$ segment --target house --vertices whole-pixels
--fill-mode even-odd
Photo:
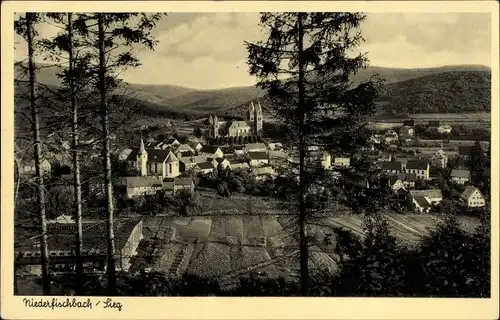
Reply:
[[[175,178],[174,181],[174,194],[178,191],[182,190],[186,190],[190,192],[194,192],[195,188],[195,185],[193,179],[189,178]]]
[[[127,162],[130,167],[135,168],[139,171],[141,176],[159,176],[165,178],[173,178],[180,175],[179,164],[179,160],[170,149],[165,150],[157,149],[146,149],[143,141],[141,138],[141,144],[139,148],[133,150],[127,158]]]
[[[127,148],[123,150],[118,154],[118,157],[119,161],[126,161],[128,157],[133,150],[128,148]]]
[[[445,134],[450,134],[452,130],[452,127],[449,125],[443,125],[439,126],[437,130],[438,130],[438,132],[443,134],[447,133]]]
[[[414,130],[412,127],[408,126],[404,125],[406,126],[401,127],[399,131],[399,139],[407,141],[412,139],[414,135]]]
[[[198,151],[198,154],[204,156],[215,158],[222,158],[224,155],[223,151],[218,147],[205,145]]]
[[[271,178],[271,179],[277,176],[277,174],[274,169],[270,166],[261,166],[263,167],[258,167],[252,168],[252,173],[257,181],[261,181],[267,179],[267,178]]]
[[[416,178],[420,180],[430,180],[430,166],[428,162],[423,160],[419,160],[415,161],[408,161],[405,172],[408,173],[412,173],[416,174]]]
[[[388,180],[389,178],[389,184],[391,188],[398,187],[399,183],[397,182],[399,181],[403,187],[403,188],[407,190],[415,187],[415,183],[417,179],[416,174],[412,173],[408,173],[402,172],[403,173],[389,175]]]
[[[484,207],[486,202],[484,197],[478,188],[477,188],[473,186],[468,186],[460,196],[460,197],[467,205],[467,207],[472,208]]]
[[[212,162],[210,161],[205,161],[207,162],[203,162],[196,165],[194,169],[204,174],[207,174],[213,172],[215,168]]]
[[[448,157],[446,153],[441,149],[439,149],[431,158],[431,164],[436,167],[439,168],[446,168],[448,163]]]
[[[392,192],[396,194],[400,189],[402,189],[406,191],[406,188],[403,182],[398,176],[399,175],[392,175],[388,177],[388,181],[390,188],[394,191]]]
[[[283,147],[282,143],[268,143],[268,147],[270,151],[271,149],[272,151],[277,150],[281,150]]]
[[[177,138],[171,137],[165,140],[164,145],[166,145],[166,147],[174,149],[182,144],[176,139]]]
[[[349,168],[350,166],[350,157],[334,157],[333,166],[336,168]]]
[[[247,153],[256,152],[267,152],[267,148],[265,144],[263,143],[251,143],[245,145],[245,150]]]
[[[206,157],[202,156],[190,156],[188,157],[179,157],[179,168],[180,172],[185,172],[191,170],[198,164],[206,161],[207,159]]]
[[[188,144],[179,144],[175,149],[175,154],[188,152],[193,154],[194,155],[196,151],[194,148],[193,148]]]
[[[465,159],[463,160],[468,160],[470,156],[472,149],[472,147],[470,146],[458,146],[458,152],[459,156],[463,157]]]
[[[401,173],[402,169],[402,165],[400,162],[396,161],[385,161],[381,163],[381,170],[386,173],[392,174],[396,174]]]
[[[33,160],[18,160],[19,167],[19,171],[22,175],[26,175],[31,176],[36,174],[36,170],[35,161]],[[50,174],[52,170],[52,166],[49,160],[45,159],[41,159],[40,166],[40,170],[42,174],[42,175],[46,175]]]
[[[240,162],[237,160],[232,160],[229,162],[229,166],[230,170],[247,170],[251,168],[247,162]]]
[[[49,236],[47,241],[51,266],[57,273],[74,273],[75,263],[74,255],[75,237],[77,226],[75,221],[57,219],[47,223]],[[143,226],[142,219],[117,219],[114,226],[116,270],[127,271],[131,265],[131,261],[136,254],[138,246],[143,237]],[[107,256],[106,225],[93,220],[82,220],[84,230],[82,242],[82,257],[84,268],[99,272],[104,272],[107,264]],[[16,265],[26,274],[37,275],[41,274],[39,237],[27,229],[15,231],[15,245]]]
[[[443,198],[442,195],[441,190],[437,189],[431,189],[427,190],[410,190],[407,197],[408,202],[410,209],[415,211],[419,213],[424,213],[429,212],[432,206],[437,205],[441,202]]]
[[[126,194],[129,199],[136,196],[141,196],[150,194],[154,194],[163,189],[163,180],[161,177],[153,176],[133,176],[131,177],[121,177],[116,183],[116,190]]]
[[[453,169],[451,172],[451,181],[454,183],[463,185],[464,184],[470,182],[471,176],[471,174],[469,170],[467,170]]]
[[[249,153],[250,161],[250,166],[253,167],[265,165],[268,165],[269,163],[269,157],[267,153],[265,152],[251,152]]]
[[[389,130],[385,133],[383,138],[385,143],[388,144],[394,143],[398,141],[398,135],[393,129]]]
[[[228,159],[224,158],[218,158],[220,159],[216,159],[216,165],[218,169],[220,169],[224,170],[228,168],[230,164],[230,161]]]
[[[189,145],[189,146],[197,152],[200,152],[198,151],[202,149],[202,147],[203,147],[201,143],[197,142],[191,142],[187,144]]]
[[[283,166],[287,163],[288,159],[288,154],[281,150],[272,150],[268,152],[269,158],[269,164],[273,166]]]
[[[234,155],[238,156],[242,156],[245,155],[245,150],[243,146],[238,146],[234,147]]]

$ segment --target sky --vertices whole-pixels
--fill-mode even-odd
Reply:
[[[252,85],[256,82],[255,78],[249,75],[246,60],[247,54],[243,41],[265,40],[267,36],[258,25],[259,13],[171,13],[157,24],[154,34],[159,43],[155,51],[141,50],[136,52],[143,66],[128,70],[123,75],[124,80],[131,83],[176,85],[200,89],[212,89]],[[362,24],[360,30],[365,40],[359,47],[359,52],[366,53],[372,66],[406,68],[434,67],[447,65],[476,64],[491,66],[491,16],[487,13],[367,13],[367,18]],[[39,26],[38,32],[43,36],[51,36],[57,34],[58,28],[46,24]],[[16,60],[24,59],[27,53],[26,46],[20,40],[16,45],[15,54]]]

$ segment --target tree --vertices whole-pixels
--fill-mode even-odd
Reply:
[[[194,127],[193,134],[196,138],[200,138],[204,135],[203,134],[202,130],[198,127],[196,127],[195,129]]]
[[[254,43],[246,43],[250,73],[258,77],[258,85],[268,91],[272,112],[288,129],[286,140],[299,154],[298,218],[300,245],[301,295],[308,295],[308,246],[305,232],[306,218],[310,209],[306,204],[306,194],[311,184],[318,183],[317,166],[309,159],[308,146],[318,146],[332,151],[354,152],[370,135],[365,117],[375,111],[374,99],[377,93],[377,85],[371,80],[352,88],[348,76],[364,66],[367,59],[361,54],[351,58],[346,53],[355,49],[362,40],[360,33],[353,33],[365,18],[363,14],[355,13],[263,13],[260,20],[262,28],[268,33],[268,40]]]
[[[484,152],[480,142],[476,141],[473,147],[471,148],[470,153],[469,167],[477,183],[483,178],[485,174],[485,170],[488,166],[488,159]]]
[[[80,171],[79,129],[78,98],[77,91],[85,91],[84,88],[87,84],[88,76],[86,76],[87,62],[85,54],[83,57],[77,57],[79,44],[74,38],[73,25],[73,13],[62,14],[56,13],[51,13],[46,16],[55,22],[63,25],[63,32],[54,37],[52,41],[48,40],[45,43],[49,50],[56,54],[60,52],[67,54],[67,67],[62,66],[64,71],[59,75],[62,80],[62,89],[60,89],[59,96],[63,102],[68,100],[66,94],[69,95],[70,113],[72,114],[71,125],[72,146],[73,168],[73,192],[68,193],[74,197],[73,202],[73,215],[76,221],[77,227],[75,252],[76,260],[76,293],[80,295],[83,287],[81,280],[83,277],[83,262],[82,258],[83,246],[82,211],[82,195]]]
[[[161,18],[163,14],[129,13],[82,13],[77,15],[74,25],[78,28],[75,31],[84,38],[86,43],[93,54],[91,60],[93,67],[89,71],[95,78],[94,83],[100,96],[98,108],[96,108],[96,112],[100,119],[101,128],[100,133],[100,141],[102,145],[103,164],[107,219],[108,257],[107,273],[108,279],[108,289],[111,296],[116,290],[116,279],[114,233],[113,221],[114,217],[114,211],[112,184],[111,159],[110,155],[111,149],[110,138],[110,114],[109,103],[120,103],[118,96],[112,93],[119,83],[115,76],[121,70],[128,67],[136,67],[140,65],[139,61],[132,53],[132,47],[136,45],[142,45],[149,49],[153,50],[156,43],[151,35],[151,31],[155,26],[156,21]]]
[[[49,270],[49,260],[47,240],[47,231],[46,210],[44,184],[43,174],[41,170],[42,152],[42,145],[40,134],[40,107],[37,102],[36,83],[35,49],[36,43],[36,39],[37,34],[33,26],[41,20],[41,15],[36,13],[26,13],[24,17],[19,18],[15,23],[15,31],[27,41],[28,47],[28,51],[29,97],[31,113],[31,120],[33,140],[35,166],[37,191],[37,208],[40,225],[40,245],[42,277],[42,285],[44,295],[50,295],[51,289],[51,282]]]

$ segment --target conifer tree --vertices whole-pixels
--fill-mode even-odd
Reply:
[[[37,241],[40,245],[42,278],[42,286],[44,295],[50,295],[51,289],[51,283],[49,265],[49,260],[47,238],[47,225],[46,214],[45,191],[43,173],[41,168],[42,154],[42,146],[40,130],[40,106],[37,100],[36,83],[36,72],[35,59],[37,42],[36,38],[38,34],[35,29],[35,25],[41,21],[41,15],[36,13],[27,12],[24,17],[20,17],[15,23],[15,31],[24,38],[28,45],[28,68],[29,84],[28,84],[31,115],[30,121],[32,126],[31,130],[33,135],[34,157],[36,176],[37,202],[37,208],[40,225],[40,235]]]
[[[375,110],[374,100],[377,93],[377,81],[369,81],[359,84],[352,84],[349,79],[350,75],[366,65],[367,59],[363,54],[351,54],[363,39],[357,29],[366,17],[360,13],[328,13],[314,12],[310,13],[298,12],[286,13],[262,13],[260,19],[261,26],[267,34],[267,40],[251,43],[246,43],[250,73],[258,78],[258,86],[268,91],[270,105],[266,108],[286,126],[286,142],[294,149],[298,156],[298,168],[290,168],[299,178],[297,201],[301,279],[301,294],[305,296],[308,292],[308,240],[306,234],[306,220],[315,208],[308,207],[307,194],[312,192],[326,180],[331,180],[326,171],[318,165],[318,157],[311,152],[312,147],[335,154],[355,152],[367,139],[370,131],[365,117]]]

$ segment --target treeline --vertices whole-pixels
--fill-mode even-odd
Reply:
[[[361,238],[349,231],[337,230],[335,255],[342,258],[337,260],[338,270],[333,272],[319,269],[311,270],[309,296],[360,297],[468,297],[486,298],[490,296],[490,260],[489,221],[485,216],[481,224],[474,233],[470,234],[461,229],[456,219],[449,216],[437,228],[424,238],[418,246],[410,248],[402,245],[391,234],[387,222],[381,218],[370,218],[365,221],[366,238]],[[231,287],[222,287],[216,278],[204,278],[185,273],[181,278],[172,278],[158,272],[132,271],[128,273],[119,273],[117,281],[117,296],[301,296],[298,282],[282,278],[268,279],[252,276],[243,276]],[[86,282],[85,295],[102,296],[106,283],[93,276],[89,276]],[[65,294],[72,294],[73,279],[67,277],[54,280]]]
[[[421,77],[400,82],[388,84],[383,87],[377,100],[384,103],[383,107],[386,111],[394,113],[407,113],[412,114],[449,112],[454,113],[478,111],[490,112],[491,108],[491,73],[487,71],[457,71],[453,72],[445,72]]]

